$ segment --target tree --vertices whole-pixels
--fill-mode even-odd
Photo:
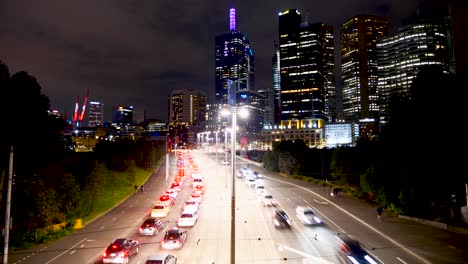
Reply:
[[[80,187],[75,178],[71,173],[65,173],[59,182],[57,190],[57,194],[60,207],[60,211],[65,215],[66,219],[75,219],[80,216],[81,211],[80,196]]]

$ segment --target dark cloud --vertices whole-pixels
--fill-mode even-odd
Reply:
[[[415,10],[417,0],[372,0],[286,1],[257,0],[253,1],[185,0],[172,1],[168,0],[108,0],[96,1],[86,0],[76,1],[44,0],[1,1],[0,8],[0,36],[1,42],[0,59],[6,63],[12,73],[24,70],[36,77],[44,93],[50,97],[52,106],[67,111],[70,117],[77,96],[85,97],[86,89],[90,89],[90,99],[102,101],[106,104],[106,118],[110,117],[110,108],[119,104],[132,105],[138,109],[146,109],[149,116],[165,120],[167,116],[167,97],[173,89],[190,88],[205,90],[211,99],[214,93],[214,38],[228,29],[228,10],[231,3],[236,7],[238,15],[238,29],[247,34],[254,51],[256,64],[256,88],[263,88],[271,85],[271,57],[273,53],[273,41],[277,39],[278,12],[295,7],[312,22],[320,21],[333,26],[337,36],[341,23],[358,14],[366,13],[389,16],[394,24]]]

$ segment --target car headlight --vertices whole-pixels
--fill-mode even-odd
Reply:
[[[359,264],[359,263],[355,258],[351,256],[347,256],[350,261],[354,264]]]
[[[379,264],[368,255],[365,255],[364,258],[365,259],[370,263],[373,264]]]

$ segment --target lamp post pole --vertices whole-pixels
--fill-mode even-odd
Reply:
[[[5,217],[4,238],[4,245],[3,260],[3,264],[7,264],[8,262],[8,258],[9,238],[10,220],[11,198],[12,189],[13,173],[13,156],[14,158],[13,146],[11,146],[9,165],[9,173],[8,184],[7,195],[6,210]]]
[[[232,119],[231,140],[231,152],[232,174],[232,184],[231,207],[231,260],[231,264],[235,264],[235,224],[236,220],[235,215],[235,207],[236,209],[235,200],[235,173],[236,143],[236,131],[235,131],[237,124],[237,114],[235,110],[232,115]]]
[[[225,143],[224,147],[225,157],[224,161],[227,162],[227,126],[225,129]]]

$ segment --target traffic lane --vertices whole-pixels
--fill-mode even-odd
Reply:
[[[365,226],[363,226],[361,222],[353,218],[350,218],[348,214],[333,209],[329,203],[320,200],[320,197],[303,198],[307,196],[307,190],[291,188],[293,190],[287,190],[286,193],[289,194],[287,198],[297,204],[304,204],[308,205],[315,210],[319,216],[321,216],[324,221],[330,223],[330,227],[333,227],[325,237],[330,245],[336,245],[337,241],[336,237],[340,234],[348,234],[355,237],[367,248],[370,255],[384,263],[401,263],[400,260],[415,261],[415,259],[404,252],[396,248],[394,244],[385,239],[384,239],[373,230]],[[331,209],[332,213],[326,213]],[[280,190],[284,190],[282,187]]]
[[[251,198],[250,205],[255,203],[261,213],[262,212],[263,223],[266,225],[268,233],[272,237],[273,247],[281,252],[280,260],[297,261],[315,261],[315,263],[336,263],[335,259],[333,256],[322,257],[315,247],[314,242],[311,237],[307,237],[301,230],[301,228],[297,227],[294,221],[292,229],[279,229],[273,226],[273,216],[276,208],[268,207],[263,207],[256,194],[255,188],[247,187],[245,180],[239,180],[244,188],[248,190],[249,194],[245,196]],[[272,193],[267,182],[265,184],[266,191]],[[281,201],[277,207],[278,209],[283,207]],[[259,219],[255,225],[258,226]],[[291,215],[291,212],[286,212],[290,215]],[[260,235],[259,240],[262,238]]]
[[[150,253],[157,252],[170,252],[178,257],[178,263],[204,263],[221,262],[221,260],[229,257],[229,240],[224,237],[226,221],[228,221],[229,203],[225,190],[218,190],[222,179],[216,176],[216,168],[208,161],[199,158],[195,158],[200,168],[200,172],[205,178],[206,192],[200,205],[198,222],[192,227],[181,227],[187,231],[187,240],[182,248],[177,250],[165,250],[160,247],[160,240],[155,247],[149,249],[152,251],[144,251],[143,255],[145,259]],[[184,202],[189,199],[193,190],[192,183],[193,181],[188,174],[187,179],[181,192],[178,196],[175,204],[173,208],[166,218],[173,226],[177,226],[177,221],[181,213]]]
[[[292,251],[301,256],[307,259],[312,259],[326,263],[337,263],[335,241],[336,232],[325,225],[310,226],[306,226],[296,217],[295,210],[298,205],[304,205],[303,200],[293,201],[294,194],[289,193],[289,191],[281,188],[272,188],[266,187],[267,191],[269,191],[278,202],[277,209],[281,209],[285,211],[292,220],[291,232],[285,232],[285,230],[277,230],[280,243],[289,247],[289,251]]]
[[[141,196],[133,197],[121,203],[118,208],[123,208],[122,210],[115,208],[99,218],[85,226],[84,228],[47,246],[40,248],[43,250],[30,254],[18,254],[13,257],[9,258],[9,263],[93,263],[94,260],[99,259],[100,254],[108,245],[112,240],[118,237],[124,237],[131,234],[138,224],[141,219],[123,217],[126,215],[142,215],[147,209],[144,203],[151,200],[142,194]]]
[[[299,195],[301,197],[307,197],[308,193],[316,195],[310,198],[314,201],[323,201],[322,204],[327,205],[332,209],[324,215],[330,216],[331,220],[335,215],[341,227],[347,226],[346,230],[351,230],[349,233],[356,229],[356,223],[349,225],[350,221],[339,222],[340,219],[351,219],[356,222],[358,227],[365,226],[367,230],[373,230],[375,234],[366,233],[368,236],[361,239],[363,243],[367,243],[371,248],[375,248],[375,253],[382,250],[384,258],[388,263],[401,263],[405,261],[415,261],[421,263],[428,263],[428,259],[437,263],[447,263],[461,261],[462,257],[462,252],[452,252],[457,250],[452,249],[449,254],[445,249],[444,244],[441,240],[437,241],[428,241],[422,237],[418,242],[413,244],[408,238],[407,234],[414,239],[418,237],[418,234],[429,234],[425,232],[420,233],[420,229],[431,230],[443,236],[443,232],[415,223],[409,222],[403,225],[401,219],[392,219],[398,223],[393,226],[389,224],[383,225],[375,220],[376,218],[375,208],[363,203],[345,197],[332,199],[328,199],[312,191],[308,187],[306,192]],[[335,210],[341,206],[334,202],[341,204],[345,202],[349,202],[353,205],[348,205],[346,210]],[[283,182],[294,185],[295,183],[289,182],[289,179],[284,180],[280,177],[272,177],[273,181]],[[398,236],[398,239],[403,239],[403,242],[396,240],[387,234],[395,235],[395,233],[406,234],[403,236]],[[388,229],[386,233],[381,232],[377,227]],[[305,189],[304,187],[299,187],[297,191],[301,191]],[[372,220],[367,222],[360,219],[361,218]],[[384,224],[390,222],[388,217]],[[406,229],[408,224],[413,227]],[[311,183],[301,183],[308,186]],[[347,212],[351,210],[353,214]],[[358,217],[354,216],[356,213]],[[402,226],[404,230],[402,233]]]
[[[269,227],[272,223],[270,216],[266,217],[262,214],[264,209],[259,206],[257,199],[253,190],[247,186],[244,180],[236,178],[236,259],[238,263],[280,263],[287,255],[280,252],[276,246],[276,242]]]

